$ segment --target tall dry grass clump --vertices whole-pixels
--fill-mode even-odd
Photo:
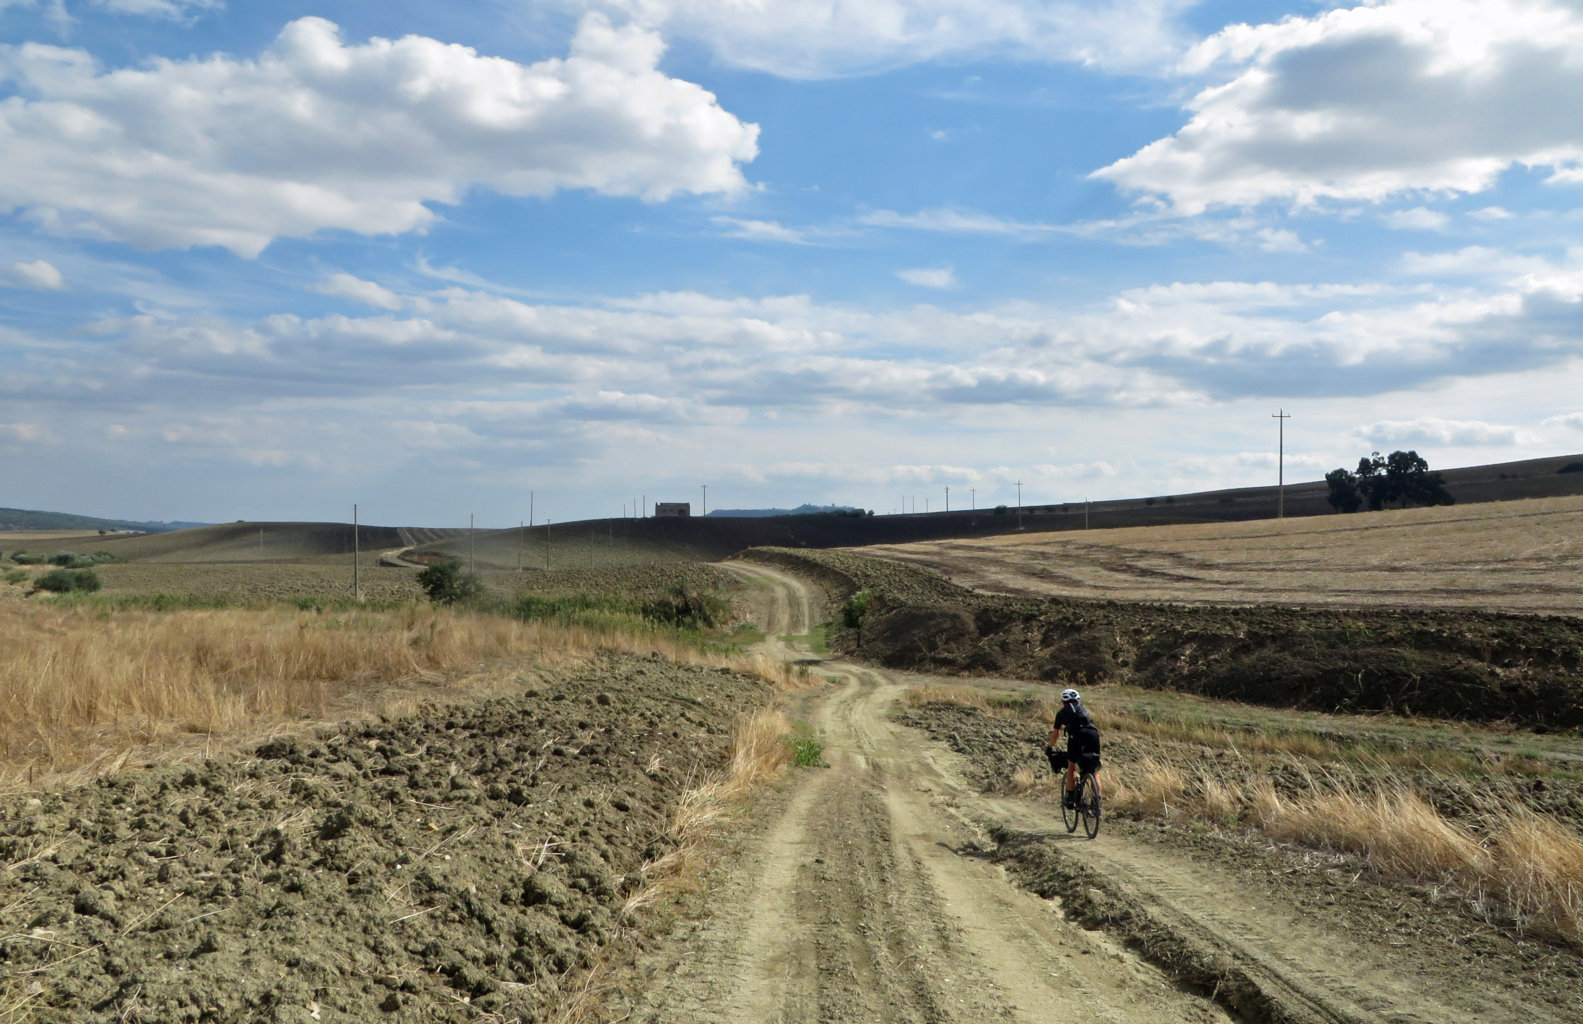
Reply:
[[[1583,841],[1553,820],[1527,814],[1507,816],[1494,833],[1486,873],[1486,886],[1497,895],[1521,925],[1535,932],[1583,948]]]
[[[1446,819],[1423,796],[1402,788],[1384,788],[1373,791],[1353,789],[1309,793],[1298,797],[1284,797],[1266,782],[1255,789],[1253,802],[1255,819],[1261,828],[1274,838],[1361,855],[1378,870],[1395,877],[1420,878],[1479,878],[1485,873],[1488,854],[1472,832]]]
[[[1124,810],[1147,815],[1168,815],[1174,811],[1184,809],[1187,779],[1177,767],[1166,760],[1158,758],[1145,758],[1120,770],[1108,769],[1103,772],[1106,805],[1113,810]]]

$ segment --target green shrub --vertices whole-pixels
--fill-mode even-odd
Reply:
[[[484,590],[481,579],[475,574],[462,571],[460,563],[456,561],[448,561],[432,565],[418,573],[417,581],[432,602],[447,604],[465,602],[482,594]]]
[[[685,629],[700,630],[719,626],[727,619],[729,611],[729,602],[719,595],[694,588],[684,584],[678,584],[666,595],[646,602],[641,609],[644,617],[658,623]]]
[[[34,589],[59,593],[82,592],[92,592],[100,590],[102,584],[96,573],[87,569],[74,570],[66,569],[54,569],[39,576],[34,582]]]
[[[100,551],[90,554],[82,554],[70,552],[59,552],[49,558],[49,563],[61,567],[75,569],[83,569],[118,560],[116,556],[107,552]]]
[[[865,588],[852,595],[843,608],[843,623],[847,628],[860,628],[863,617],[872,601],[872,593]]]
[[[548,596],[520,593],[510,607],[510,614],[523,620],[589,621],[601,618],[628,616],[637,617],[639,611],[628,603],[584,593]]]
[[[26,581],[29,577],[29,573],[20,569],[9,569],[4,576],[4,582],[11,584],[16,584]]]
[[[32,555],[22,551],[13,552],[12,560],[19,565],[27,565],[42,564],[46,561],[43,556]]]
[[[794,764],[798,767],[829,767],[822,759],[823,744],[817,740],[807,737],[801,737],[792,739]]]

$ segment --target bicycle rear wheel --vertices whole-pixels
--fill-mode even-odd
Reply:
[[[1085,774],[1079,783],[1078,794],[1079,812],[1087,837],[1093,839],[1099,831],[1101,812],[1101,801],[1097,782],[1092,774]],[[1069,825],[1069,831],[1075,830]]]
[[[1081,795],[1081,785],[1078,789],[1069,794],[1063,788],[1061,798],[1063,820],[1066,828],[1069,833],[1075,832],[1080,819],[1080,812],[1078,807],[1074,806],[1067,798],[1072,795]]]

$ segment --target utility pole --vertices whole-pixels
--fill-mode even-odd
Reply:
[[[525,555],[525,523],[519,520],[519,543],[518,564],[517,569],[519,573],[522,572],[524,567],[523,563]]]
[[[359,567],[358,563],[360,554],[358,510],[358,506],[354,502],[354,560],[353,564],[354,574],[354,581],[353,596],[355,601],[360,598],[359,574]]]
[[[1084,521],[1085,525],[1085,530],[1089,529],[1089,499],[1085,497]]]
[[[1278,506],[1277,519],[1284,519],[1284,419],[1292,418],[1290,414],[1285,414],[1283,408],[1276,414],[1272,414],[1272,418],[1277,418],[1279,422],[1278,443]]]
[[[1021,492],[1022,482],[1020,479],[1016,481],[1017,493],[1017,504],[1018,516],[1017,520],[1018,528],[1022,529],[1022,513]]]
[[[950,489],[948,485],[944,487],[945,497],[945,511],[950,512],[949,499]]]
[[[970,488],[970,510],[976,511],[976,488]]]
[[[702,485],[702,503],[701,516],[707,516],[707,485]]]
[[[469,572],[475,571],[476,564],[475,553],[474,528],[474,514],[470,513],[469,534]]]
[[[551,562],[550,531],[551,521],[547,516],[546,520],[545,537],[545,567],[546,571],[550,570]]]
[[[530,490],[530,514],[528,518],[528,524],[532,525],[534,522],[533,506],[534,500],[534,492]]]

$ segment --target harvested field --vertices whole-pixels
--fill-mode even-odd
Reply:
[[[928,568],[969,589],[987,593],[1223,605],[1255,604],[1498,609],[1505,611],[1583,616],[1583,497],[1564,497],[1473,505],[1232,523],[1014,535],[866,547],[861,552]]]

